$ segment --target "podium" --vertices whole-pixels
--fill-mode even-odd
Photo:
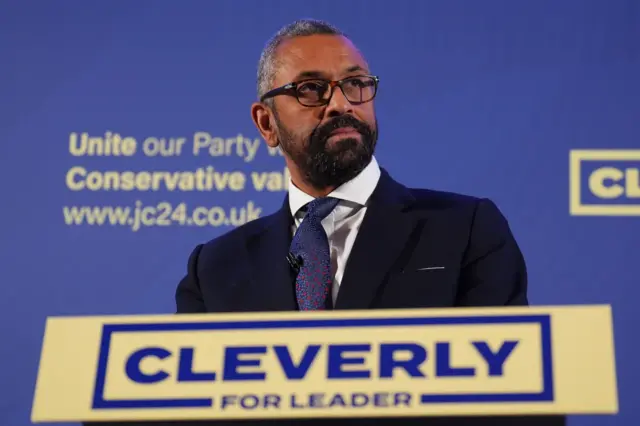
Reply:
[[[618,406],[611,308],[605,306],[579,306],[429,309],[393,310],[84,317],[51,317],[47,319],[32,410],[32,422],[74,422],[101,425],[339,424],[404,425],[563,425],[566,414],[616,414]]]

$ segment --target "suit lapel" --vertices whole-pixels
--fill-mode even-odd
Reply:
[[[335,309],[369,309],[379,287],[384,281],[394,262],[400,255],[407,241],[416,225],[416,220],[407,213],[407,209],[414,199],[409,190],[391,179],[386,171],[382,170],[380,181],[373,194],[347,263],[345,274],[338,293]]]
[[[251,284],[247,294],[240,296],[245,300],[251,300],[250,305],[257,307],[256,311],[284,311],[297,310],[294,281],[295,277],[286,259],[291,241],[291,227],[293,223],[288,204],[288,197],[287,196],[280,210],[271,216],[263,229],[248,237],[247,246],[249,253]]]

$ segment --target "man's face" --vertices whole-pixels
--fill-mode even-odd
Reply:
[[[373,101],[355,105],[346,98],[344,93],[336,85],[329,103],[322,106],[305,106],[299,103],[295,96],[282,95],[274,97],[275,135],[283,151],[289,159],[290,167],[294,165],[307,183],[316,188],[336,187],[354,177],[371,161],[377,140],[377,124]],[[341,36],[316,35],[304,37],[297,37],[282,44],[277,51],[278,66],[273,87],[279,87],[288,83],[315,79],[336,80],[369,74],[366,62],[349,40]],[[359,92],[356,83],[344,89],[352,94]]]

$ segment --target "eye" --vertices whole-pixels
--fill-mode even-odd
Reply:
[[[375,82],[373,78],[366,76],[359,76],[357,77],[353,77],[348,79],[344,84],[350,87],[355,88],[362,89],[374,86]]]
[[[363,88],[367,86],[367,82],[362,78],[358,77],[353,77],[355,78],[351,78],[345,82],[346,85],[357,88]]]
[[[298,85],[298,93],[302,95],[320,95],[325,92],[327,87],[327,83],[322,81],[307,81]]]

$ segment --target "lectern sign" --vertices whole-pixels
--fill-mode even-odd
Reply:
[[[225,315],[63,318],[48,319],[33,413],[33,421],[65,421],[131,419],[281,418],[439,415],[458,414],[609,412],[617,411],[610,311],[608,307],[423,310]]]
[[[393,408],[411,409],[418,405],[436,402],[501,401],[553,401],[550,329],[548,315],[524,316],[380,318],[372,319],[313,319],[220,322],[216,320],[182,323],[128,324],[106,324],[103,329],[93,408],[156,407],[204,407],[233,412],[244,410],[304,409]],[[307,339],[301,340],[302,333],[308,334]]]

